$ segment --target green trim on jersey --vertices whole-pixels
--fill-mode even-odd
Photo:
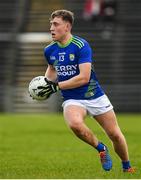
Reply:
[[[73,37],[71,37],[65,45],[64,43],[64,45],[58,42],[57,43],[59,47],[64,48],[68,46],[72,41]]]
[[[56,43],[57,42],[53,41],[44,48],[46,48]]]
[[[79,39],[75,37],[73,37],[72,42],[73,43],[79,47],[80,49],[84,46],[84,42]]]
[[[79,39],[76,37],[72,36],[68,41],[65,45],[64,43],[64,45],[59,42],[55,41],[57,42],[53,41],[48,45],[45,47],[48,47],[56,43],[57,43],[57,44],[60,48],[64,48],[68,46],[71,42],[80,48],[78,49],[80,49],[84,46],[84,42]]]

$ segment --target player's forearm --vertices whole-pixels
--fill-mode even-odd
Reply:
[[[55,82],[57,81],[57,77],[56,74],[52,74],[54,73],[50,74],[46,73],[45,76],[48,80]]]
[[[50,68],[47,68],[46,72],[45,73],[45,77],[51,81],[55,82],[57,79],[57,74],[55,70]]]
[[[76,88],[88,83],[89,81],[89,77],[82,75],[78,75],[68,80],[64,81],[58,83],[59,88],[65,90],[65,89],[69,89]]]

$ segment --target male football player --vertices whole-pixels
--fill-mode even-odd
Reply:
[[[111,170],[112,166],[112,162],[107,146],[99,140],[91,130],[85,123],[84,120],[88,112],[98,123],[99,123],[106,133],[111,140],[115,151],[118,155],[121,160],[122,168],[124,172],[134,172],[134,168],[132,168],[129,160],[127,143],[118,125],[116,117],[111,103],[101,87],[96,77],[95,71],[92,69],[93,59],[93,55],[92,50],[88,42],[82,38],[72,35],[71,30],[73,25],[74,19],[73,13],[67,10],[56,10],[51,14],[50,23],[50,31],[53,39],[52,43],[47,46],[44,51],[45,56],[48,63],[48,66],[45,74],[47,85],[42,92],[49,97],[53,93],[60,89],[64,99],[63,106],[64,117],[68,125],[77,137],[93,147],[98,151],[103,169],[107,171]]]

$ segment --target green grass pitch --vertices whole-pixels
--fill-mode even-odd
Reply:
[[[133,165],[137,169],[135,174],[123,173],[121,169],[121,163],[118,157],[114,152],[110,141],[96,122],[91,118],[87,117],[86,122],[92,129],[100,140],[108,145],[113,161],[113,168],[109,173],[102,170],[98,154],[91,146],[87,145],[74,136],[65,123],[62,114],[33,114],[35,115],[27,114],[28,115],[20,114],[1,114],[0,117],[0,179],[70,179],[101,179],[105,178],[110,179],[134,179],[141,178],[141,140],[140,141],[141,133],[141,114],[117,114],[119,124],[127,140],[130,155],[130,159]]]

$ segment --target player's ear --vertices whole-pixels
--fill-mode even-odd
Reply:
[[[70,31],[71,30],[71,26],[70,23],[67,22],[66,25],[67,30]]]

